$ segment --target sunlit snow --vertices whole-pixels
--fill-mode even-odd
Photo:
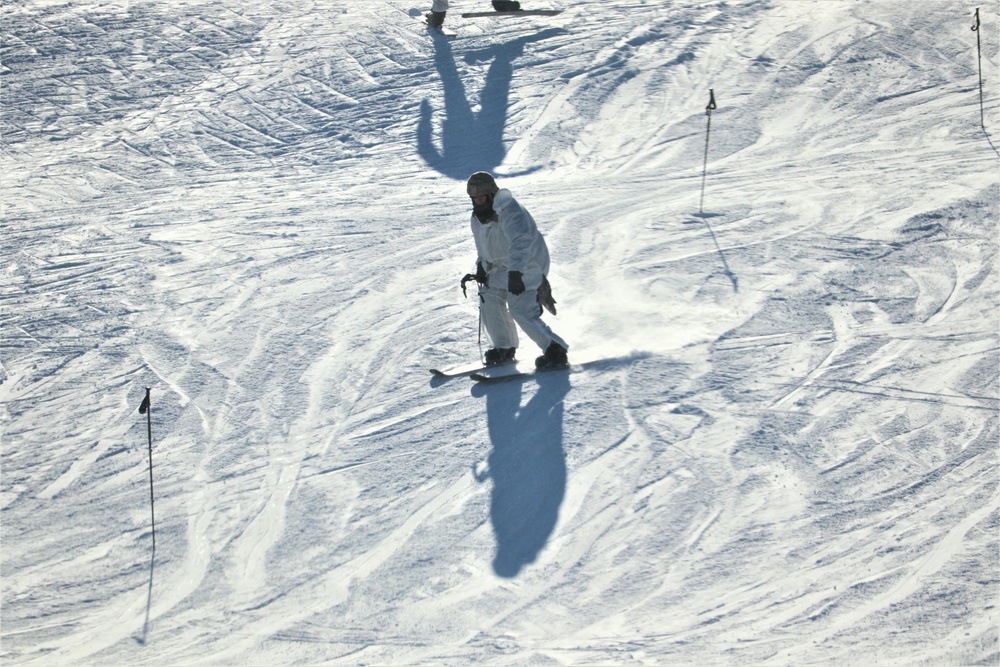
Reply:
[[[985,128],[981,127],[973,1],[825,0],[525,0],[525,7],[566,9],[558,17],[461,19],[460,12],[488,9],[486,0],[453,0],[447,21],[457,39],[432,38],[411,0],[23,0],[2,5],[2,475],[2,660],[5,665],[997,665],[1000,593],[998,175],[998,3],[980,6]],[[546,319],[570,344],[570,360],[608,360],[592,369],[488,386],[433,379],[427,369],[464,365],[482,354],[475,294],[463,299],[458,280],[475,267],[464,178],[487,168],[533,215],[548,240],[558,315]],[[135,410],[151,388],[156,550],[152,549],[147,419]],[[526,338],[518,357],[530,361],[538,352]]]

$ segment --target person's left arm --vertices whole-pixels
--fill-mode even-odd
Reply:
[[[502,225],[502,229],[508,241],[508,258],[507,265],[509,271],[523,274],[527,270],[531,256],[531,251],[537,232],[530,216],[508,192],[502,191],[495,197],[494,206],[499,214]]]

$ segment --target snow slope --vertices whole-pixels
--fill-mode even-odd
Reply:
[[[459,19],[484,3],[454,0],[448,23],[461,34],[451,42],[430,38],[409,1],[27,0],[2,6],[3,154],[2,331],[2,660],[8,665],[415,664],[997,664],[998,642],[998,323],[997,2],[981,8],[988,134],[980,128],[974,2],[779,0],[574,2],[555,19]],[[474,264],[463,178],[476,169],[490,169],[532,212],[549,240],[559,315],[549,321],[571,343],[573,359],[608,359],[597,371],[486,387],[431,380],[426,368],[461,364],[480,355],[475,299],[463,299],[457,281]],[[148,386],[152,388],[156,549],[152,549],[145,419],[135,412]],[[703,211],[699,213],[709,90],[715,93]]]

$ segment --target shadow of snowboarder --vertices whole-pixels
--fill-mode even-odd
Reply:
[[[488,458],[488,471],[476,476],[479,481],[492,480],[491,519],[498,549],[493,562],[494,573],[505,578],[513,578],[529,563],[534,562],[553,532],[565,493],[567,476],[565,454],[563,450],[563,401],[570,388],[568,374],[554,373],[537,380],[539,386],[534,396],[521,408],[521,382],[486,389],[488,430],[493,448]]]
[[[444,90],[445,117],[441,129],[440,148],[434,144],[432,119],[433,110],[429,100],[422,101],[417,132],[417,147],[419,155],[435,170],[457,180],[464,180],[474,171],[494,171],[502,162],[506,154],[504,135],[513,70],[513,61],[523,54],[525,45],[564,32],[560,29],[552,29],[467,55],[468,62],[492,59],[480,97],[478,113],[473,111],[457,69],[451,45],[447,39],[435,39],[435,66],[441,78]]]

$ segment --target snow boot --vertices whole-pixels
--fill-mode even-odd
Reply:
[[[446,14],[446,12],[436,12],[432,11],[424,15],[429,26],[433,28],[442,28]]]
[[[568,366],[568,356],[567,349],[553,341],[546,349],[543,355],[536,358],[535,363],[536,368],[540,369],[562,367]]]
[[[514,360],[515,356],[516,348],[489,348],[485,354],[485,364],[488,366],[493,366],[507,363]]]

